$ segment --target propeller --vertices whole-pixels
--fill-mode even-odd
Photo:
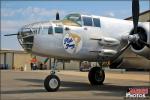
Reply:
[[[132,12],[133,24],[134,28],[133,31],[134,29],[134,34],[138,34],[137,31],[138,24],[139,18],[139,11],[140,13],[139,9],[140,11],[139,4],[139,0],[132,0]],[[148,44],[140,38],[139,37],[138,41],[134,42],[138,45],[140,45],[139,42],[140,42],[145,45],[149,48],[150,48],[150,44]]]
[[[149,48],[150,48],[150,44],[148,44],[144,41],[141,39],[138,40],[145,45]]]
[[[129,44],[128,44],[118,52],[118,54],[113,58],[115,59],[119,57],[124,51],[130,47],[130,45],[134,44],[135,43],[140,46],[141,46],[141,44],[145,45],[149,48],[150,48],[150,44],[147,44],[144,40],[143,42],[142,36],[140,36],[137,32],[139,17],[139,0],[132,0],[132,11],[133,25],[134,27],[133,28],[134,36],[133,34],[128,36]]]
[[[56,20],[60,20],[58,11],[56,14]]]
[[[134,28],[134,33],[136,34],[137,33],[137,29],[139,18],[139,0],[132,0],[132,15]]]
[[[7,34],[3,36],[9,36],[18,35],[18,33],[16,34]]]

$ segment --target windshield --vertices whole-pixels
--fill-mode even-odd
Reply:
[[[68,15],[63,19],[68,20],[69,20],[74,22],[80,25],[81,25],[81,15],[79,14],[70,14]]]

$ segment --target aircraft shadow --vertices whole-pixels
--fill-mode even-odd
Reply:
[[[113,85],[108,83],[104,83],[104,85],[98,86],[92,86],[88,83],[82,82],[75,82],[65,81],[61,81],[61,86],[58,92],[63,92],[78,91],[92,91],[93,95],[97,95],[116,96],[114,95],[119,96],[125,96],[125,94],[128,88],[132,87],[134,86],[121,86]],[[15,79],[21,81],[25,81],[30,83],[32,83],[27,85],[28,88],[29,87],[29,89],[27,88],[25,89],[27,90],[21,90],[5,91],[1,91],[2,94],[16,94],[29,93],[33,93],[46,92],[46,90],[42,87],[44,87],[43,84],[44,80],[40,79]],[[41,87],[41,89],[30,89],[30,88],[31,87]]]

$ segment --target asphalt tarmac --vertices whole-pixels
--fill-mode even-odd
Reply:
[[[80,100],[124,100],[125,95],[126,97],[126,92],[128,88],[133,87],[149,87],[150,85],[150,77],[148,72],[118,72],[106,71],[106,77],[104,83],[104,85],[100,86],[92,86],[90,85],[87,77],[88,73],[87,72],[69,71],[61,71],[56,74],[60,77],[61,81],[61,85],[60,89],[56,92],[47,92],[44,88],[43,84],[45,77],[51,72],[47,71],[25,71],[1,70],[1,100]]]

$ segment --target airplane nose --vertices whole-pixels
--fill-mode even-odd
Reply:
[[[34,34],[33,30],[29,27],[25,26],[26,27],[23,27],[19,30],[18,35],[17,37],[20,44],[23,48],[25,50],[29,52],[32,51],[33,44],[34,38]]]

